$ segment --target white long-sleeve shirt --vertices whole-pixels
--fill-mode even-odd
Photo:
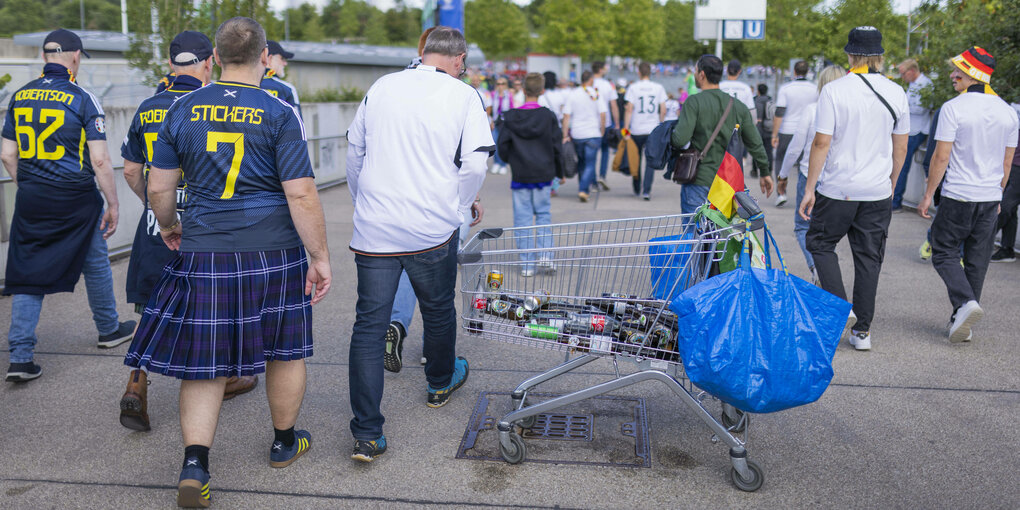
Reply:
[[[487,155],[494,149],[494,143],[479,94],[469,86],[434,67],[423,65],[379,78],[369,90],[348,130],[347,181],[354,205],[354,233],[350,246],[356,252],[380,255],[410,253],[426,250],[443,244],[461,225],[484,181]]]

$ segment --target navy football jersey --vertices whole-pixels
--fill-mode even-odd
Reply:
[[[146,190],[143,214],[137,226],[127,273],[126,289],[128,303],[146,303],[162,272],[163,267],[175,255],[165,244],[160,234],[158,224],[148,202]],[[179,76],[169,89],[143,101],[135,112],[121,148],[121,155],[125,160],[144,164],[143,171],[147,183],[149,165],[158,132],[163,123],[166,112],[180,97],[203,86],[199,80],[190,76]],[[180,215],[186,204],[186,185],[183,178],[177,189],[177,208]]]
[[[169,88],[173,83],[177,76],[175,72],[171,71],[159,80],[154,94],[158,94],[164,91]]]
[[[94,186],[94,176],[87,141],[106,140],[105,116],[99,101],[89,92],[78,86],[67,68],[56,63],[47,63],[41,77],[32,81],[14,93],[10,102],[1,136],[17,142],[19,155],[18,172],[54,181]]]
[[[298,247],[301,243],[290,216],[282,181],[313,176],[303,126],[295,108],[255,86],[232,82],[219,81],[181,97],[168,111],[156,140],[151,166],[162,169],[181,168],[188,190],[187,214],[183,217],[183,236],[181,250],[191,252],[229,252],[262,251]]]
[[[297,108],[300,117],[301,111],[297,89],[291,84],[275,76],[275,72],[268,68],[261,82],[261,88],[273,95],[285,101],[289,104]]]

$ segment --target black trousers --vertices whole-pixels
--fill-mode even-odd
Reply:
[[[946,285],[954,311],[969,300],[979,301],[993,248],[999,202],[963,202],[943,196],[939,208],[932,225],[932,262],[935,269]],[[963,256],[964,266],[960,265],[960,245],[963,245]]]
[[[1013,251],[1016,241],[1016,236],[1018,225],[1018,220],[1017,207],[1020,206],[1020,165],[1013,165],[1011,169],[1010,177],[1004,190],[1001,205],[1001,211],[998,216],[997,225],[996,230],[1002,229],[1001,247]]]
[[[773,174],[777,176],[783,164],[784,159],[794,135],[790,134],[779,134],[777,147],[775,149],[774,161],[772,170]]]
[[[858,331],[869,331],[874,312],[879,276],[883,259],[891,216],[891,198],[878,201],[848,201],[831,199],[816,193],[816,200],[806,238],[806,246],[813,256],[819,281],[823,289],[843,299],[847,299],[838,259],[835,249],[844,236],[848,238],[853,256],[854,267],[853,310],[857,317],[857,324],[854,329]]]

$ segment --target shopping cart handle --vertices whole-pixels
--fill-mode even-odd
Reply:
[[[487,228],[481,230],[478,234],[478,239],[495,239],[501,237],[503,233],[503,228]]]
[[[748,229],[753,231],[760,229],[765,225],[764,216],[761,208],[755,199],[746,191],[734,193],[738,205],[737,210],[737,214],[742,218],[748,222]]]

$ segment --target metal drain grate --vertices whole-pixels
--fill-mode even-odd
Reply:
[[[534,427],[521,431],[522,437],[530,443],[525,462],[632,467],[651,467],[651,458],[646,411],[644,399],[602,395],[563,407],[558,412],[538,415]],[[495,426],[497,421],[511,410],[510,392],[481,392],[460,444],[456,459],[504,461],[498,450],[498,433]],[[529,400],[541,401],[559,395],[530,393]]]
[[[575,441],[591,441],[593,428],[594,416],[590,414],[579,415],[557,414],[541,414],[537,416],[535,425],[529,429],[524,429],[522,437],[526,439],[549,439]]]

